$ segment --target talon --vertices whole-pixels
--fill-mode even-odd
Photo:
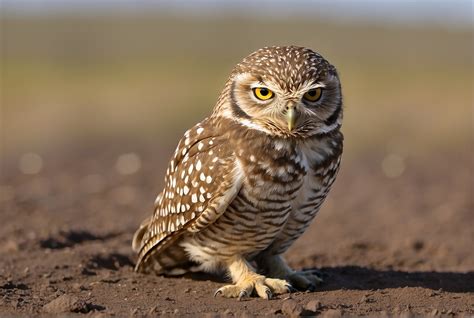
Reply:
[[[286,285],[287,288],[289,293],[294,293],[298,291],[298,290],[291,285]]]
[[[244,298],[248,297],[248,295],[246,291],[244,290],[242,291],[241,291],[238,297],[239,302],[240,301]]]
[[[272,297],[272,294],[270,290],[268,288],[265,292],[267,296],[267,298],[269,301]]]
[[[218,297],[217,296],[222,294],[222,291],[223,290],[219,289],[215,291],[217,292],[214,293],[214,297]]]
[[[313,269],[309,271],[310,273],[311,274],[316,276],[321,277],[322,275],[321,271],[316,269]]]

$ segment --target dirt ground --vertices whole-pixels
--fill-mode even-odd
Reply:
[[[295,269],[318,268],[326,282],[314,292],[300,292],[278,296],[271,300],[252,298],[240,302],[234,299],[213,298],[213,293],[224,282],[224,278],[198,274],[191,277],[167,278],[133,273],[135,258],[130,246],[133,232],[144,217],[150,214],[153,201],[161,186],[165,163],[171,154],[162,150],[154,152],[148,148],[132,150],[140,157],[126,156],[117,161],[120,151],[93,149],[76,150],[65,155],[43,154],[41,172],[31,175],[18,171],[18,157],[4,158],[0,191],[0,315],[29,315],[68,313],[111,316],[145,315],[208,316],[269,316],[326,315],[331,317],[346,316],[408,316],[415,315],[450,316],[474,316],[474,256],[472,155],[468,150],[463,156],[440,153],[427,159],[406,159],[404,172],[397,178],[388,178],[381,168],[382,157],[372,156],[345,159],[338,179],[330,196],[312,225],[287,253],[286,258]]]

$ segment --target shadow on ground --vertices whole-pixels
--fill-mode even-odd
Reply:
[[[474,292],[474,272],[459,273],[453,272],[439,272],[431,271],[423,272],[419,271],[415,272],[400,271],[394,270],[380,270],[357,266],[340,266],[336,267],[326,267],[318,269],[321,273],[324,280],[323,284],[317,288],[317,291],[350,290],[371,290],[410,287],[418,287],[430,289],[437,291],[442,291],[460,293],[467,293]],[[227,282],[224,275],[214,275],[203,273],[189,273],[184,277],[199,281],[204,281],[209,280],[221,283]]]
[[[423,272],[419,271],[415,272],[400,271],[394,270],[379,270],[357,266],[340,266],[338,267],[328,267],[319,269],[324,274],[326,283],[322,285],[320,290],[327,290],[325,291],[344,289],[369,290],[410,287],[419,287],[450,292],[461,292],[463,293],[474,292],[474,272],[461,273],[449,272],[439,272],[431,271]]]
[[[42,240],[39,243],[41,248],[56,249],[61,249],[75,246],[75,245],[90,241],[105,241],[109,239],[114,238],[122,234],[120,233],[112,233],[105,235],[97,235],[92,233],[88,231],[78,230],[72,230],[68,231],[62,231],[55,235]]]

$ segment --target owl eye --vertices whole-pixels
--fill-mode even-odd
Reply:
[[[322,89],[320,88],[314,88],[316,89],[312,89],[306,92],[303,97],[304,99],[310,102],[315,102],[319,100],[321,98],[322,94]]]
[[[256,98],[260,100],[265,101],[271,99],[274,95],[273,91],[269,90],[268,88],[262,87],[257,87],[252,89]]]

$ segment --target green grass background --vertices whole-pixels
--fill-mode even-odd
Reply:
[[[214,17],[174,16],[153,12],[134,15],[118,14],[27,16],[3,16],[1,22],[2,29],[1,74],[1,117],[3,153],[8,155],[25,152],[61,151],[82,144],[119,143],[123,140],[154,145],[173,145],[187,128],[209,114],[232,67],[249,53],[263,46],[292,44],[309,47],[319,52],[335,65],[340,73],[345,101],[344,132],[346,136],[346,154],[358,156],[373,151],[413,156],[472,150],[473,128],[473,31],[469,29],[449,28],[433,25],[414,26],[350,23],[332,21],[273,18],[260,19],[231,16]]]

